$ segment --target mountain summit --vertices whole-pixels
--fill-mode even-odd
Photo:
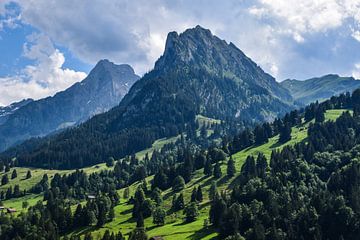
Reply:
[[[266,73],[231,42],[229,44],[224,40],[222,40],[212,34],[210,30],[205,29],[198,25],[195,28],[189,29],[180,35],[175,32],[169,32],[167,39],[164,54],[155,64],[155,70],[171,71],[171,68],[185,68],[190,66],[194,69],[206,69],[210,74],[215,75],[233,80],[239,84],[248,84],[261,86],[275,96],[287,101],[292,101],[289,92],[279,85],[272,76]]]
[[[82,122],[97,114],[104,112],[119,104],[122,98],[128,91],[135,81],[139,79],[130,66],[125,64],[117,65],[107,60],[101,60],[83,81],[76,83],[67,89],[54,95],[53,97],[48,97],[40,100],[27,102],[6,117],[0,126],[0,150],[3,150],[12,145],[20,142],[31,137],[44,136],[48,134]]]
[[[18,157],[20,163],[26,165],[59,168],[69,168],[95,164],[103,161],[109,157],[120,158],[148,147],[157,139],[177,135],[183,132],[190,125],[195,126],[195,117],[200,114],[209,117],[222,120],[230,119],[248,121],[255,121],[270,120],[286,112],[293,107],[290,103],[292,99],[287,91],[277,83],[273,77],[266,73],[232,43],[228,44],[214,35],[208,30],[198,26],[179,34],[173,32],[169,33],[164,53],[156,63],[154,69],[136,82],[118,106],[105,113],[96,116],[78,127],[59,134],[45,144],[37,146],[35,151],[24,153]]]

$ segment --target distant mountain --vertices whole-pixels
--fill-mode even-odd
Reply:
[[[63,132],[43,143],[33,149],[18,156],[19,163],[25,165],[58,168],[74,168],[101,162],[111,156],[119,158],[150,146],[156,139],[177,135],[190,125],[195,124],[195,116],[199,114],[209,117],[225,120],[229,118],[247,121],[260,121],[273,119],[277,116],[284,114],[292,108],[292,98],[286,89],[276,82],[273,77],[266,73],[232,43],[229,44],[213,35],[209,31],[198,26],[179,35],[175,31],[168,34],[164,53],[156,63],[154,69],[133,85],[128,94],[124,97],[119,106],[103,114],[98,115],[76,128]]]
[[[0,151],[31,137],[43,136],[48,134],[82,122],[97,114],[104,112],[117,105],[130,88],[139,78],[131,67],[125,64],[121,65],[117,65],[106,60],[101,60],[83,81],[76,83],[64,91],[57,93],[53,97],[49,97],[36,101],[27,100],[27,102],[23,102],[11,105],[3,112],[6,117],[0,118],[3,122],[0,126]]]
[[[18,102],[15,102],[11,104],[8,106],[0,107],[0,125],[4,123],[9,117],[11,115],[20,108],[24,106],[33,101],[33,99],[24,99]]]
[[[281,82],[281,85],[285,88],[289,90],[293,98],[298,102],[304,105],[306,105],[317,100],[322,101],[327,99],[335,95],[338,95],[345,92],[351,92],[356,89],[360,87],[360,81],[356,80],[352,77],[340,77],[339,75],[331,74],[321,77],[317,78],[313,78],[303,81],[291,79]]]

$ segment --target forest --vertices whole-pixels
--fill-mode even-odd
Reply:
[[[271,123],[263,123],[250,128],[243,128],[234,134],[223,135],[220,143],[214,143],[205,148],[195,143],[206,141],[207,134],[202,129],[198,135],[193,128],[188,128],[175,143],[166,144],[162,149],[139,159],[133,154],[120,160],[109,157],[105,162],[112,169],[88,174],[80,169],[65,175],[55,174],[50,180],[45,174],[40,182],[26,191],[43,194],[43,201],[37,203],[15,217],[8,214],[0,214],[0,239],[80,239],[79,235],[67,236],[69,232],[84,227],[100,227],[114,219],[114,207],[124,200],[131,206],[131,213],[136,226],[126,238],[131,239],[147,239],[146,228],[143,220],[151,217],[156,225],[165,225],[167,215],[172,212],[183,212],[185,223],[194,222],[199,216],[200,205],[205,197],[209,199],[210,209],[206,225],[218,233],[221,239],[356,239],[360,234],[360,89],[350,94],[343,94],[321,103],[316,102],[302,109],[293,111]],[[291,138],[292,128],[305,123],[309,124],[305,140],[272,152],[270,158],[261,153],[255,156],[249,155],[238,170],[235,166],[234,154],[251,146],[261,146],[274,136],[279,135],[279,144],[288,142]],[[207,192],[199,186],[193,188],[189,202],[185,199],[182,191],[194,176],[195,171],[201,171],[205,178],[219,179],[225,176],[230,178],[239,172],[236,183],[219,190],[214,183]],[[330,109],[345,109],[344,113],[334,121],[325,121],[324,113]],[[0,166],[10,175],[6,178],[16,177],[13,168],[21,163],[14,161],[3,161]],[[27,193],[23,190],[11,190],[1,193],[1,199],[14,198]],[[114,232],[106,231],[100,239],[125,239],[125,235],[119,231]],[[163,204],[165,191],[174,192],[170,209]],[[221,124],[207,127],[216,129],[215,134],[220,134]],[[130,194],[129,186],[138,183],[134,194]],[[84,235],[84,239],[95,239],[90,232]],[[147,176],[154,176],[150,182],[146,182]],[[123,190],[123,197],[118,194],[119,188]],[[226,172],[220,167],[226,164]],[[1,179],[5,183],[10,179]]]

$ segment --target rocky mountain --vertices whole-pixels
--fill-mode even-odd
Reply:
[[[355,79],[352,77],[341,77],[338,75],[333,74],[329,74],[322,77],[314,78],[309,79],[301,81],[302,80],[288,79],[280,83],[285,88],[289,90],[293,98],[302,105],[306,105],[312,102],[317,101],[322,101],[327,99],[333,96],[338,95],[345,92],[352,92],[356,89],[360,87],[360,81]]]
[[[0,125],[4,123],[9,117],[11,115],[15,112],[20,108],[24,106],[33,101],[33,99],[24,99],[18,102],[14,102],[8,106],[1,107],[0,105]]]
[[[232,43],[229,44],[215,36],[208,30],[198,26],[179,35],[175,32],[169,33],[164,53],[155,64],[154,69],[136,82],[118,106],[103,114],[98,115],[76,128],[61,133],[29,151],[23,153],[18,156],[19,162],[24,165],[60,168],[75,168],[102,162],[111,156],[119,158],[150,146],[158,138],[176,135],[184,131],[185,127],[195,123],[195,116],[199,114],[209,117],[225,120],[229,118],[247,121],[255,121],[270,120],[289,111],[292,107],[292,99],[288,91],[278,84],[273,77],[266,73]]]
[[[10,106],[13,110],[11,115],[7,114],[0,126],[0,151],[31,137],[44,136],[55,131],[58,131],[70,126],[73,126],[82,122],[97,114],[104,112],[117,105],[130,88],[139,78],[131,67],[125,64],[121,65],[117,65],[106,60],[101,60],[83,81],[76,83],[67,89],[54,95],[53,97],[49,97],[36,101],[27,100],[26,104],[14,104]]]

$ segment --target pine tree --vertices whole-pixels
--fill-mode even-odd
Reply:
[[[191,195],[191,202],[196,202],[197,198],[196,200],[197,196],[197,191],[196,187],[194,187]]]
[[[214,169],[214,173],[213,174],[214,178],[221,178],[222,174],[220,164],[218,161],[215,165]]]
[[[123,194],[123,198],[126,199],[128,199],[130,195],[130,191],[129,187],[126,187],[124,190]]]
[[[84,237],[84,240],[93,240],[93,238],[90,232],[87,232]]]
[[[9,181],[8,175],[6,174],[4,174],[2,178],[1,183],[2,185],[6,185]]]
[[[213,173],[213,167],[210,159],[208,158],[205,163],[204,170],[204,174],[207,176],[211,176]]]
[[[315,117],[315,122],[320,123],[325,121],[325,117],[324,110],[320,108],[318,109],[317,109]]]
[[[212,201],[214,198],[217,192],[217,186],[215,181],[212,181],[211,185],[209,189],[209,199]]]
[[[196,220],[199,215],[199,213],[197,205],[195,202],[191,202],[184,210],[184,211],[186,222],[192,222]]]
[[[256,167],[257,175],[262,178],[265,177],[266,170],[268,166],[267,160],[263,153],[259,153],[256,161]]]
[[[228,159],[227,168],[227,174],[229,178],[230,176],[230,178],[234,176],[236,172],[235,164],[233,159],[231,155],[229,161]]]
[[[153,223],[159,226],[161,226],[165,224],[165,221],[166,213],[165,209],[161,207],[157,207],[154,211],[153,216]]]
[[[291,140],[291,127],[289,123],[285,123],[281,130],[280,131],[279,141],[280,143],[284,143],[290,140]]]
[[[26,179],[30,179],[32,176],[31,172],[29,169],[27,172]]]
[[[17,173],[16,169],[14,169],[11,176],[11,179],[13,179],[17,178]]]
[[[177,211],[179,210],[184,209],[185,205],[184,200],[183,193],[180,193],[175,202],[175,206],[174,210]]]
[[[201,186],[199,186],[197,190],[196,196],[196,200],[199,202],[202,202],[203,200],[203,195]]]
[[[177,192],[183,190],[185,187],[185,181],[183,177],[179,175],[180,176],[178,176],[174,179],[172,189]]]

